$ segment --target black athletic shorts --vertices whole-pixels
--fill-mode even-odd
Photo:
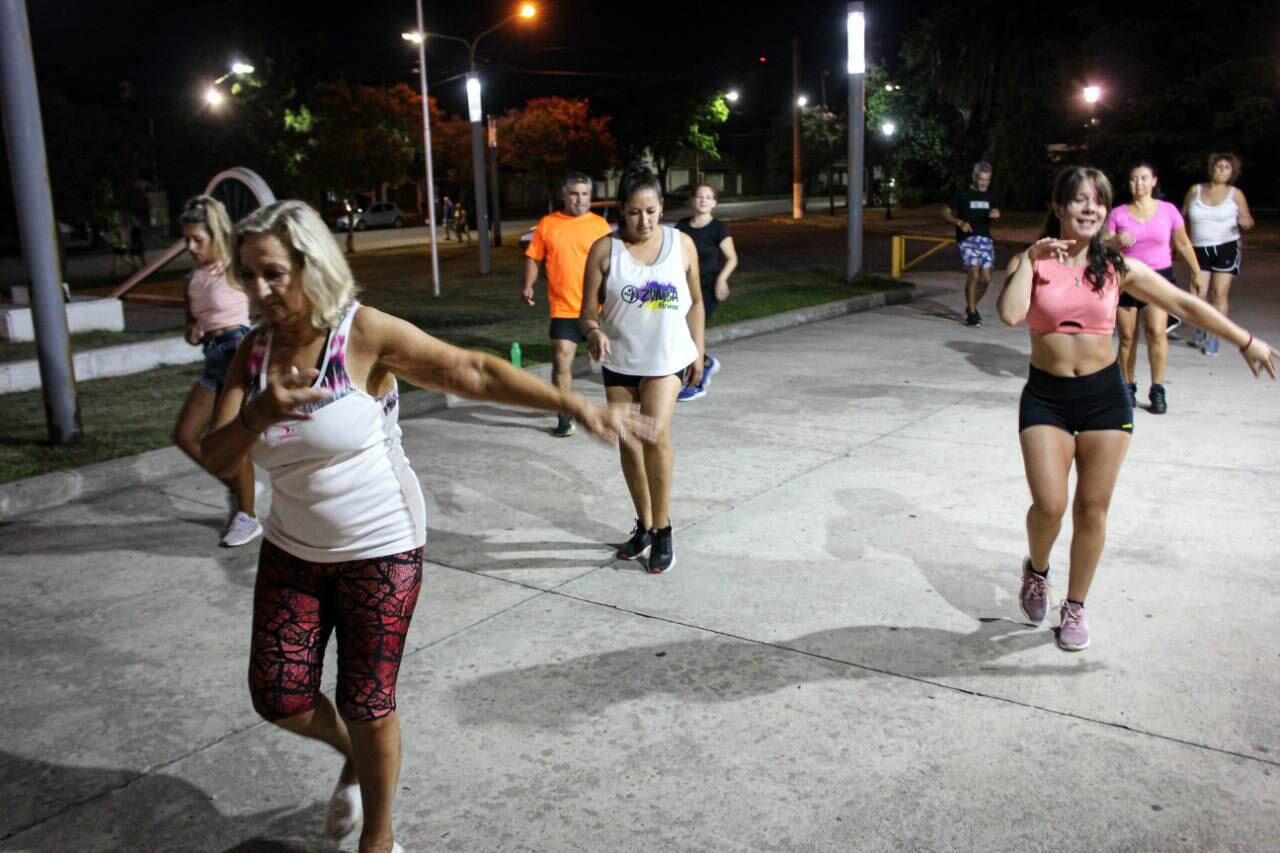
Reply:
[[[1074,435],[1085,431],[1114,430],[1133,431],[1133,410],[1118,362],[1093,374],[1079,377],[1059,377],[1030,365],[1029,376],[1021,397],[1019,416],[1019,432],[1037,424],[1057,427]]]
[[[1119,298],[1119,307],[1124,308],[1134,308],[1141,309],[1146,307],[1148,303],[1134,297],[1125,291],[1122,291]],[[1176,285],[1178,285],[1171,266],[1163,269],[1153,270],[1167,280]]]
[[[602,379],[605,387],[639,387],[641,380],[660,377],[641,376],[618,373],[602,366]],[[685,370],[680,370],[672,375],[683,381]]]
[[[1240,240],[1235,240],[1227,243],[1211,246],[1194,247],[1196,257],[1202,271],[1239,275],[1241,261]]]
[[[566,340],[578,343],[585,341],[585,336],[580,332],[577,318],[552,318],[550,322],[549,337],[554,340]]]

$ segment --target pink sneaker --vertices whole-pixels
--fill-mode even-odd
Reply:
[[[1047,576],[1034,572],[1029,557],[1024,559],[1022,567],[1022,578],[1020,594],[1020,608],[1027,620],[1037,625],[1043,622],[1047,613],[1048,603],[1048,585]]]
[[[1061,649],[1069,651],[1079,651],[1089,647],[1089,635],[1084,606],[1064,600],[1061,607],[1060,616],[1061,625],[1057,633],[1057,644]]]

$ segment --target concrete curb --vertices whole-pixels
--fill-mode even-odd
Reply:
[[[73,355],[74,370],[77,382],[140,372],[164,365],[186,364],[199,361],[204,357],[201,347],[188,345],[182,336],[176,336],[147,341],[84,350]],[[0,364],[0,394],[4,394],[36,389],[41,385],[38,362],[34,359]]]
[[[24,514],[54,507],[77,500],[93,498],[135,486],[162,481],[188,472],[192,464],[176,447],[168,447],[113,460],[38,476],[0,485],[0,520],[9,520]],[[847,300],[803,308],[712,329],[706,334],[706,344],[710,346],[808,324],[889,305],[911,302],[917,297],[917,288],[913,286],[896,290],[879,292]],[[401,417],[418,417],[467,402],[461,398],[435,391],[419,391],[401,398]],[[574,375],[600,371],[584,355],[574,361]],[[549,382],[551,374],[551,364],[540,364],[526,369],[532,374]]]

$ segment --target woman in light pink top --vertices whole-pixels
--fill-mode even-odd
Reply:
[[[1110,244],[1126,257],[1140,260],[1175,285],[1173,269],[1173,250],[1188,265],[1194,281],[1200,270],[1181,214],[1175,206],[1156,197],[1158,178],[1155,168],[1148,162],[1138,162],[1129,171],[1130,203],[1112,209],[1107,219],[1106,230]],[[1167,328],[1169,315],[1162,307],[1147,303],[1122,292],[1116,319],[1119,342],[1118,360],[1126,381],[1131,404],[1136,407],[1137,331],[1139,312],[1142,314],[1151,372],[1150,413],[1163,415],[1167,410],[1166,392],[1163,384],[1168,352]]]
[[[205,368],[189,393],[174,427],[173,443],[199,465],[203,466],[200,443],[211,422],[216,400],[222,389],[228,368],[240,342],[249,331],[249,303],[245,293],[228,283],[226,267],[230,262],[231,221],[223,205],[211,196],[198,196],[187,201],[180,219],[188,251],[197,264],[184,291],[186,310],[186,339],[189,344],[203,346]],[[224,546],[233,547],[246,544],[262,534],[262,527],[256,517],[253,465],[247,462],[225,481],[228,488],[228,525],[221,542]]]

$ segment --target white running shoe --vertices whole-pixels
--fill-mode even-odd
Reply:
[[[351,834],[362,821],[362,802],[358,784],[343,785],[339,780],[332,794],[326,810],[325,833],[330,839],[338,840]]]
[[[242,512],[237,512],[231,521],[221,541],[222,545],[226,547],[236,547],[244,545],[254,540],[264,532],[262,526],[257,518]]]

